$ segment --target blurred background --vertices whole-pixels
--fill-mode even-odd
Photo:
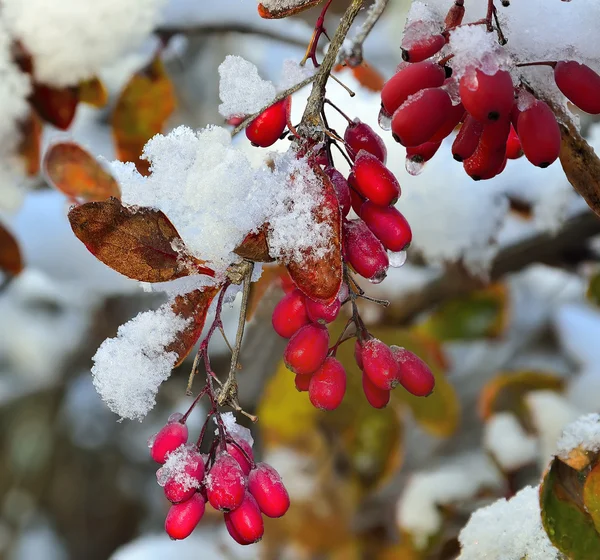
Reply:
[[[17,241],[26,267],[18,275],[1,277],[0,304],[0,557],[9,560],[83,560],[234,559],[251,558],[302,560],[452,559],[458,554],[457,534],[473,510],[538,480],[564,424],[584,413],[600,410],[600,223],[572,191],[558,163],[543,171],[521,160],[510,161],[505,174],[491,181],[472,183],[444,146],[416,177],[405,171],[404,150],[385,133],[389,166],[399,178],[404,191],[399,206],[412,225],[415,239],[404,267],[392,270],[384,283],[368,288],[368,294],[392,301],[388,308],[365,304],[361,310],[372,331],[385,341],[415,350],[430,364],[437,377],[436,392],[427,399],[411,398],[397,390],[385,411],[371,410],[361,393],[359,372],[352,369],[352,348],[342,348],[341,356],[350,376],[348,395],[339,410],[328,414],[315,410],[282,365],[284,342],[271,330],[270,313],[283,293],[278,270],[265,268],[259,290],[266,289],[247,331],[240,377],[241,406],[261,419],[253,429],[257,452],[281,472],[293,502],[285,518],[269,521],[262,543],[243,549],[225,533],[220,514],[210,511],[194,534],[184,542],[170,542],[162,530],[168,503],[157,485],[146,442],[174,411],[185,411],[191,400],[184,395],[191,362],[186,360],[161,387],[157,405],[143,422],[119,421],[95,393],[90,374],[91,358],[102,341],[139,312],[162,304],[165,295],[148,292],[96,261],[73,235],[65,216],[70,202],[37,175],[23,181],[19,202],[1,209],[0,220]],[[240,55],[256,64],[262,77],[277,82],[284,60],[302,60],[320,7],[285,20],[260,20],[254,0],[187,1],[167,0],[160,8],[151,32],[137,45],[113,58],[97,75],[109,95],[103,108],[79,104],[74,122],[65,133],[45,124],[41,139],[41,153],[56,139],[75,140],[95,155],[116,160],[112,115],[126,85],[152,61],[160,40],[167,44],[161,55],[176,103],[165,130],[183,123],[193,128],[225,123],[218,113],[218,66],[228,54]],[[389,78],[400,61],[399,42],[410,0],[393,0],[364,48],[369,69],[339,70],[338,77],[357,94],[353,97],[331,80],[327,95],[347,113],[377,127],[380,80]],[[326,18],[328,29],[333,30],[348,0],[334,0]],[[214,345],[214,369],[224,372],[229,360],[223,342]],[[591,145],[600,146],[600,127],[587,119],[581,126]],[[293,97],[293,121],[298,123],[308,91]],[[190,418],[190,432],[199,431],[204,417],[200,406]],[[258,161],[264,155],[240,137],[237,145]],[[236,305],[226,310],[226,332],[235,332]],[[345,122],[332,112],[331,121],[341,131]]]

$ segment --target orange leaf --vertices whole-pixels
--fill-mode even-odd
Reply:
[[[261,17],[267,19],[276,19],[288,17],[297,14],[314,6],[315,6],[324,0],[296,0],[288,1],[285,7],[278,6],[277,3],[273,6],[268,4],[272,4],[272,0],[269,0],[258,4],[258,12]]]
[[[220,291],[221,286],[206,287],[202,290],[195,290],[184,295],[180,295],[176,297],[172,307],[173,312],[181,317],[193,319],[187,327],[180,333],[175,341],[165,348],[167,352],[176,352],[178,359],[174,367],[180,365],[193,348],[200,336],[202,332],[210,305],[215,296]]]
[[[111,197],[120,198],[120,191],[119,186],[115,179],[103,168],[101,164],[79,145],[73,142],[61,142],[50,147],[44,158],[44,172],[53,186],[71,198],[82,199],[87,202],[105,200]]]
[[[315,211],[315,218],[318,223],[328,223],[333,233],[330,243],[331,250],[322,258],[316,258],[308,250],[302,262],[291,261],[287,265],[291,278],[300,290],[312,299],[330,303],[336,298],[343,280],[343,271],[341,249],[341,229],[342,225],[339,204],[332,182],[326,174],[317,166],[313,170],[322,181],[324,201]]]
[[[40,165],[40,148],[41,142],[42,124],[36,113],[33,110],[26,119],[20,123],[21,140],[18,149],[19,155],[24,159],[26,172],[28,176],[34,176],[39,173]]]
[[[351,68],[353,75],[360,84],[367,89],[374,92],[378,92],[382,90],[385,80],[383,76],[374,68],[366,62],[363,62],[359,65]],[[339,65],[334,69],[338,72],[351,67]]]
[[[233,252],[245,259],[256,262],[272,262],[275,260],[269,254],[269,249],[267,241],[267,235],[269,226],[268,224],[264,224],[257,233],[252,233],[248,234],[241,244]]]
[[[10,275],[16,275],[20,273],[23,268],[22,258],[20,249],[16,240],[12,234],[0,224],[0,269]]]
[[[182,249],[177,250],[173,247],[183,247],[183,242],[175,228],[161,211],[147,208],[132,209],[124,206],[115,197],[103,202],[91,202],[71,208],[69,218],[74,233],[98,259],[121,274],[140,281],[149,282],[163,282],[194,274],[214,275],[213,271],[201,265],[205,264],[188,254]]]
[[[32,105],[42,119],[60,129],[65,130],[70,126],[75,114],[79,100],[78,88],[74,87],[56,88],[41,84],[34,84],[32,93],[30,99]]]
[[[149,170],[149,163],[139,159],[144,146],[148,140],[156,134],[161,132],[165,123],[175,109],[175,95],[173,86],[159,57],[155,57],[148,66],[135,74],[121,93],[112,115],[111,122],[116,145],[118,158],[123,161],[134,161],[140,173],[147,175]]]
[[[91,79],[84,81],[79,84],[79,97],[80,101],[97,108],[102,108],[108,103],[108,93],[104,85],[100,79],[96,77],[91,78]]]

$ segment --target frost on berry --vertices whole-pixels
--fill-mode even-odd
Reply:
[[[245,475],[248,475],[251,469],[251,462],[253,459],[253,453],[251,445],[244,439],[240,438],[235,440],[235,443],[227,443],[226,447],[226,451],[237,461]],[[243,449],[244,453],[239,449]]]
[[[381,243],[362,220],[354,220],[344,223],[344,244],[347,261],[357,273],[375,283],[379,283],[385,279],[389,265],[389,260],[385,249]]]
[[[246,492],[241,503],[238,508],[225,514],[225,522],[231,536],[240,544],[246,545],[258,542],[262,538],[264,531],[264,523],[262,517],[261,511],[255,499],[250,492]]]
[[[347,216],[351,206],[350,189],[347,181],[339,171],[333,168],[329,167],[324,170],[331,180],[339,203],[341,211],[343,217]]]
[[[200,493],[195,493],[192,497],[185,501],[171,506],[166,517],[165,524],[165,529],[168,535],[173,539],[179,540],[187,538],[193,531],[203,517],[205,510],[205,501]]]
[[[349,150],[350,156],[353,160],[362,149],[371,154],[384,164],[386,163],[387,155],[387,149],[383,140],[370,126],[356,118],[353,122],[348,124],[344,134],[344,140]]]
[[[308,375],[314,373],[321,365],[324,361],[328,351],[329,337],[328,330],[317,324],[310,324],[301,328],[290,340],[284,352],[284,360],[286,367],[295,373],[301,375]]]
[[[153,460],[159,463],[165,463],[170,453],[174,451],[187,442],[188,436],[188,430],[187,425],[179,422],[173,422],[166,425],[154,436],[150,450],[150,454]]]
[[[193,447],[182,445],[176,450],[170,453],[163,467],[157,473],[157,478],[159,485],[163,486],[166,498],[173,503],[181,502],[190,498],[199,487],[204,477],[204,459],[198,450]]]
[[[285,296],[276,306],[272,315],[272,324],[276,333],[285,338],[289,338],[294,334],[302,327],[310,322],[307,312],[304,295],[300,290],[296,289]]]
[[[326,305],[320,302],[316,302],[307,297],[306,302],[306,310],[309,318],[312,322],[324,324],[330,323],[335,320],[338,315],[341,308],[341,303],[338,296],[331,305]]]
[[[345,394],[346,388],[346,373],[341,363],[336,358],[328,357],[318,370],[312,375],[309,386],[309,398],[312,404],[317,408],[330,411],[336,409],[341,403]]]
[[[420,359],[417,355],[404,348],[392,345],[391,350],[393,356],[399,367],[399,382],[407,391],[416,396],[428,396],[433,391],[435,383],[435,379],[431,370],[424,361]]]
[[[248,489],[256,501],[262,513],[267,516],[273,518],[277,518],[283,516],[289,508],[290,502],[289,496],[280,476],[274,468],[265,463],[258,463],[255,468],[250,473],[248,480]]]
[[[393,389],[397,385],[400,380],[400,369],[396,359],[390,348],[380,340],[373,338],[363,343],[361,353],[363,364],[363,371],[369,378],[374,385],[380,389],[387,390]]]
[[[205,478],[205,482],[207,497],[209,502],[215,509],[223,511],[230,511],[239,507],[242,502],[246,488],[246,478],[242,469],[237,460],[226,452],[221,452],[216,458],[214,464]]]

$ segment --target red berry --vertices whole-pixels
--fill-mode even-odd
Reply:
[[[400,370],[399,382],[407,391],[416,396],[428,396],[434,390],[435,380],[434,375],[426,363],[413,353],[401,347],[396,346],[392,346],[391,350]]]
[[[364,393],[367,400],[372,407],[379,409],[384,408],[389,403],[390,397],[390,390],[385,389],[381,389],[374,384],[366,373],[363,372],[362,377],[362,384]]]
[[[166,498],[171,502],[176,503],[184,501],[190,498],[200,486],[200,484],[204,478],[204,459],[198,451],[194,450],[190,450],[180,457],[172,455],[170,458],[176,458],[176,464],[172,465],[170,459],[163,468],[167,471],[168,477],[163,487]]]
[[[428,142],[443,124],[452,108],[452,102],[447,92],[440,88],[429,88],[421,91],[411,97],[396,110],[392,119],[392,132],[395,140],[406,146],[415,146]]]
[[[342,402],[346,389],[346,373],[341,363],[335,358],[329,357],[324,362],[320,368],[312,375],[309,387],[309,398],[312,404],[317,408],[330,411],[336,409]]]
[[[381,243],[370,230],[363,220],[351,220],[343,224],[343,242],[346,258],[348,262],[357,273],[375,283],[379,283],[386,277],[389,264],[389,259],[384,247]]]
[[[291,97],[287,97],[271,106],[264,111],[250,123],[246,129],[246,135],[253,145],[264,147],[268,147],[275,143],[282,134],[287,124],[291,108]]]
[[[446,40],[444,36],[438,33],[429,35],[430,31],[428,23],[421,21],[413,21],[406,27],[402,43],[402,56],[403,60],[411,63],[417,63],[426,60],[441,50],[446,45]]]
[[[351,197],[350,188],[347,181],[341,173],[334,168],[328,167],[324,171],[330,178],[337,196],[340,208],[341,208],[343,217],[347,216],[351,207]]]
[[[363,369],[362,350],[362,346],[361,342],[357,338],[355,345],[354,354],[355,360],[358,366],[362,371]]]
[[[558,61],[554,69],[554,76],[556,84],[563,94],[575,105],[585,112],[592,114],[600,114],[600,75],[587,66],[574,61]]]
[[[380,389],[389,390],[394,388],[399,383],[399,369],[398,364],[390,348],[380,340],[373,338],[363,343],[361,355],[362,355],[363,365],[364,372],[368,375],[372,383]]]
[[[363,150],[357,156],[352,170],[356,184],[361,194],[376,204],[386,206],[395,203],[400,195],[400,186],[396,178],[393,174],[381,161],[371,154]]]
[[[537,100],[521,112],[518,121],[518,134],[524,154],[531,163],[542,168],[548,167],[558,158],[561,144],[561,132],[554,113],[545,102]]]
[[[285,338],[289,338],[303,326],[310,322],[307,313],[305,305],[305,296],[300,290],[294,289],[280,300],[273,311],[272,318],[272,324],[276,333]]]
[[[300,392],[307,392],[309,389],[311,375],[295,375],[295,385],[296,389]]]
[[[508,119],[494,122],[489,122],[485,125],[478,145],[473,155],[463,162],[464,169],[470,177],[477,181],[489,179],[497,175],[502,170],[506,154],[506,144],[510,128],[510,121]]]
[[[230,511],[239,507],[243,500],[246,488],[246,478],[242,469],[237,460],[226,452],[222,452],[217,456],[213,465],[205,479],[206,491],[209,502],[215,509],[225,511]]]
[[[188,435],[188,427],[177,420],[176,422],[166,424],[155,436],[150,449],[150,453],[153,460],[161,464],[166,461],[168,454],[180,447],[183,444],[187,443]]]
[[[389,80],[385,84],[381,92],[382,105],[387,113],[391,115],[411,96],[424,89],[429,88],[433,88],[441,86],[446,78],[446,73],[443,67],[436,63],[431,61],[425,61],[418,63],[409,65],[399,71]]]
[[[437,152],[441,145],[441,141],[436,142],[426,142],[417,146],[406,148],[406,158],[412,162],[420,164],[429,161]]]
[[[337,297],[332,304],[328,305],[306,298],[306,308],[309,319],[316,323],[327,324],[335,320],[338,315],[341,308],[341,302]]]
[[[522,157],[523,153],[521,143],[516,131],[512,123],[511,126],[506,146],[506,157],[513,160]]]
[[[252,467],[251,463],[248,459],[253,460],[253,453],[252,448],[249,442],[242,438],[235,439],[237,446],[231,442],[227,443],[226,448],[227,453],[233,457],[237,461],[245,475],[248,475]],[[240,450],[240,446],[243,449],[247,456]]]
[[[453,105],[448,113],[444,122],[442,125],[430,139],[429,142],[440,142],[452,133],[461,121],[466,117],[466,113],[461,102],[457,105]]]
[[[472,116],[468,115],[463,123],[459,132],[452,145],[452,153],[455,160],[461,162],[473,155],[479,143],[483,129],[483,124]]]
[[[278,518],[283,516],[288,510],[290,503],[289,495],[284,485],[278,472],[272,467],[265,463],[258,463],[255,468],[250,473],[248,481],[248,489],[256,501],[262,513],[267,516],[273,518]]]
[[[357,184],[353,174],[351,173],[348,178],[348,183],[350,187],[350,192],[351,204],[352,208],[357,215],[360,215],[360,209],[362,205],[367,199],[359,192]]]
[[[492,75],[487,74],[481,70],[470,68],[460,80],[459,91],[463,105],[470,115],[482,122],[487,122],[508,119],[514,102],[514,89],[510,73],[504,70],[499,70]]]
[[[387,149],[383,140],[370,126],[362,122],[358,119],[355,119],[354,122],[349,124],[345,130],[344,139],[347,145],[349,155],[353,160],[361,150],[368,152],[385,164],[387,156]]]
[[[446,29],[450,29],[455,27],[461,25],[464,17],[465,11],[464,4],[464,0],[456,0],[452,6],[449,10],[444,21],[445,27]]]
[[[259,541],[262,537],[264,533],[264,525],[260,509],[254,497],[247,491],[241,505],[236,509],[225,514],[225,522],[231,536],[240,544],[251,544]],[[234,530],[232,535],[230,528]]]
[[[284,352],[284,360],[286,367],[295,373],[301,375],[308,375],[314,373],[321,365],[327,356],[329,340],[328,330],[319,325],[309,324],[297,331],[290,340]]]
[[[361,211],[361,219],[365,222],[368,227],[381,242],[385,248],[393,252],[403,251],[409,245],[412,239],[412,233],[409,225],[406,219],[396,208],[379,206],[368,201],[363,204]]]
[[[184,539],[190,535],[203,517],[205,510],[205,501],[200,493],[195,493],[192,497],[185,501],[171,506],[167,514],[165,522],[165,530],[170,537],[177,540]]]

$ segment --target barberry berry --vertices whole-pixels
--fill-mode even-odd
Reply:
[[[272,316],[272,325],[276,333],[285,338],[289,338],[294,334],[302,327],[310,322],[305,305],[305,296],[300,290],[295,289],[284,296],[275,307]]]
[[[346,391],[346,374],[342,365],[336,358],[328,357],[317,371],[312,375],[309,386],[309,398],[312,404],[317,408],[330,411],[336,409],[341,403]]]
[[[363,150],[357,155],[352,171],[355,181],[359,191],[362,195],[376,204],[384,206],[395,203],[400,195],[400,186],[396,178],[393,174],[381,161],[371,154]]]
[[[262,513],[267,516],[273,518],[278,518],[284,515],[287,511],[290,505],[290,501],[288,493],[284,485],[278,472],[272,467],[265,463],[258,463],[255,468],[250,473],[248,479],[248,489],[256,501]]]
[[[404,348],[392,345],[391,349],[393,356],[399,367],[399,382],[408,392],[416,396],[428,396],[433,391],[435,383],[434,375],[428,365],[415,354]]]
[[[187,442],[188,436],[188,430],[187,425],[178,421],[168,423],[151,439],[150,453],[153,460],[161,464],[166,461],[168,454],[172,452]]]
[[[236,459],[226,452],[222,452],[217,455],[215,461],[205,479],[205,484],[208,501],[215,509],[223,511],[230,511],[236,509],[243,501],[246,489],[246,478],[241,466]]]
[[[327,329],[317,324],[308,324],[297,331],[290,340],[284,352],[284,360],[286,367],[295,373],[301,375],[308,375],[314,373],[321,365],[327,356],[329,340],[329,335]]]
[[[398,364],[389,346],[376,338],[372,338],[364,342],[363,341],[361,354],[363,363],[363,370],[374,385],[380,389],[387,390],[393,389],[398,383],[400,372]]]
[[[410,243],[412,239],[412,234],[410,226],[405,218],[396,208],[379,206],[368,201],[361,206],[361,218],[386,249],[395,252],[404,250]]]
[[[246,492],[242,502],[238,508],[225,514],[225,524],[231,536],[240,544],[246,545],[258,542],[262,537],[264,533],[264,523],[262,517],[261,511],[254,497],[248,492]]]
[[[363,220],[359,219],[357,220],[348,221],[343,224],[343,244],[347,261],[357,273],[375,283],[379,283],[385,279],[389,265],[389,259],[384,247],[370,230]]]
[[[291,97],[288,97],[274,104],[266,109],[250,123],[246,129],[246,135],[253,145],[260,147],[268,147],[275,143],[282,134],[287,124],[291,108]]]
[[[363,150],[371,154],[385,164],[387,157],[387,149],[383,140],[380,135],[375,132],[370,126],[356,118],[354,121],[347,126],[344,135],[344,140],[347,146],[349,155],[353,161],[360,151]]]
[[[193,531],[203,517],[205,510],[205,501],[200,493],[196,493],[186,501],[171,506],[167,514],[165,522],[165,530],[172,539],[178,540],[187,538]]]

